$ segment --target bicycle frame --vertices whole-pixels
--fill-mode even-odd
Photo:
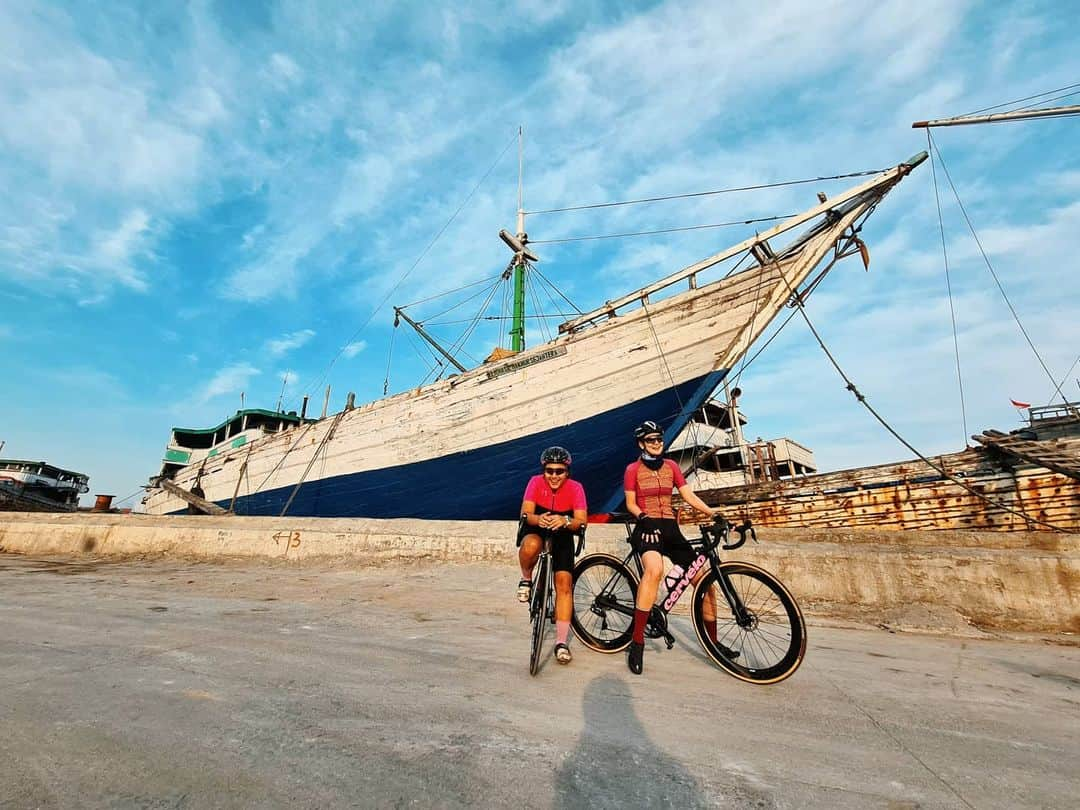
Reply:
[[[741,538],[733,544],[725,543],[730,526],[725,520],[713,526],[700,526],[701,537],[688,540],[691,546],[699,552],[698,556],[680,577],[672,581],[665,575],[665,583],[668,587],[668,596],[660,603],[652,606],[649,622],[664,639],[669,649],[674,645],[674,639],[667,629],[667,616],[690,587],[692,580],[704,570],[707,563],[715,573],[721,591],[731,610],[737,624],[741,627],[748,627],[753,621],[739,595],[721,566],[718,548],[732,551],[745,543],[747,531],[756,540],[756,533],[748,523],[736,528]],[[624,566],[630,568],[631,562],[639,580],[644,576],[644,568],[639,551],[632,548],[622,560]],[[605,602],[603,607],[619,612],[625,612],[623,607],[614,602]],[[628,522],[626,528],[628,541],[634,528]]]

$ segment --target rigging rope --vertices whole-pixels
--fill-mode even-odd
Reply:
[[[542,311],[535,284],[528,284],[528,274],[526,277],[526,292],[530,295],[535,311],[540,312]],[[551,338],[547,325],[546,320],[540,319],[538,323],[543,342],[549,342]]]
[[[502,273],[463,285],[457,288],[444,291],[422,299],[402,305],[398,308],[404,309],[442,298],[457,292],[487,283],[493,283],[499,281],[502,277]]]
[[[455,220],[496,167],[509,149],[517,141],[518,135],[516,131],[513,136],[499,155],[455,211],[434,236],[409,268],[394,284],[382,299],[372,310],[362,324],[345,343],[332,360],[318,381],[311,387],[315,389],[320,388],[323,382],[329,375],[334,365],[344,352],[346,346],[350,345],[370,323],[376,313],[382,309],[389,299],[416,268],[443,234]]]
[[[391,337],[388,352],[386,372],[384,380],[383,392],[383,396],[388,395],[389,383],[389,377],[391,366],[394,346],[399,325],[399,322],[396,318],[394,327],[391,331]]]
[[[943,256],[952,327],[957,378],[959,390],[963,436],[962,440],[965,447],[969,446],[969,435],[966,414],[966,408],[961,366],[956,317],[954,304],[943,220],[937,180],[935,161],[931,158],[931,166],[934,192],[937,211]],[[933,152],[930,128],[927,127],[928,151]]]
[[[262,483],[250,494],[256,494],[260,492],[274,474],[284,462],[285,460],[297,446],[315,422],[308,422],[303,427],[293,444],[285,451],[271,470],[267,474]]]
[[[118,505],[127,501],[134,497],[140,493],[145,491],[147,488],[145,485],[140,487],[132,493],[118,500],[114,500],[114,505]]]
[[[1063,375],[1062,379],[1055,387],[1055,391],[1065,399],[1067,399],[1061,391],[1062,386],[1064,386],[1069,376],[1080,361],[1080,354],[1072,364],[1067,372]],[[1053,397],[1053,391],[1050,396]],[[1080,381],[1078,381],[1078,385],[1080,385]]]
[[[994,269],[962,202],[945,163],[935,141],[931,137],[930,142],[952,190],[958,205],[986,265],[1019,328],[1036,358],[1053,385],[1057,382],[1046,365],[1021,321]]]
[[[1066,90],[1080,87],[1080,82],[1063,87],[1011,101],[969,112],[958,117],[966,117],[1017,104],[1046,96]],[[1038,103],[1046,103],[1056,99],[1044,99]],[[1075,93],[1069,93],[1064,96],[1057,97],[1060,98],[1077,94]]]
[[[826,345],[807,314],[801,298],[792,288],[785,275],[781,273],[781,277],[786,283],[797,310],[802,316],[814,337],[830,362],[843,380],[847,388],[878,422],[905,447],[942,476],[956,484],[987,504],[1020,517],[1027,523],[1043,526],[1053,531],[1064,532],[1064,529],[1031,516],[1026,513],[994,500],[948,472],[943,466],[933,462],[919,451],[895,430],[870,404],[847,375]]]
[[[304,482],[320,453],[329,441],[346,411],[342,409],[335,417],[326,433],[316,448],[303,473],[297,482],[291,494],[278,517],[284,517]]]
[[[796,215],[792,214],[785,214],[751,219],[711,224],[667,228],[654,230],[600,235],[571,237],[543,240],[530,240],[529,245],[544,244],[552,244],[652,235],[746,225],[788,219]]]
[[[644,198],[622,201],[588,204],[525,212],[526,215],[544,214],[622,206],[671,200],[693,198],[723,194],[766,189],[866,176],[882,173],[885,169],[863,171],[772,183],[729,188],[699,192]]]
[[[574,309],[577,314],[584,314],[563,292],[541,273],[538,269],[534,268],[536,274],[550,289],[555,291],[560,297]]]
[[[483,295],[488,294],[484,305],[485,307],[493,296],[495,290],[499,285],[498,279],[495,284],[488,288],[484,289],[464,298],[459,301],[440,311],[426,317],[421,321],[417,321],[422,325],[429,325],[441,323],[435,320],[449,313],[471,301]]]
[[[670,387],[675,395],[679,408],[680,412],[686,409],[668,362],[657,332],[653,323],[652,316],[644,299],[641,299],[641,307],[644,312],[658,351],[658,356],[671,384]],[[697,439],[696,426],[691,429],[693,438],[696,444]]]
[[[755,289],[755,295],[752,314],[749,327],[752,334],[758,311],[758,302],[760,298],[762,284],[758,283]],[[744,351],[741,361],[740,367],[734,378],[732,385],[736,387],[747,365],[746,351]],[[760,263],[757,275],[759,281],[765,269],[765,265]],[[744,255],[743,258],[750,255],[749,249]]]

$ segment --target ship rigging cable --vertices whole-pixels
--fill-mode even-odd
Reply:
[[[935,141],[931,137],[928,129],[928,139],[938,159],[965,221],[977,246],[986,266],[1020,330],[1043,370],[1053,386],[1056,381],[1034,344],[1004,288],[985,250],[954,184],[950,174]],[[1067,398],[1059,391],[1063,401],[1068,404]]]
[[[529,245],[563,243],[653,235],[737,226],[788,219],[797,214],[785,214],[751,219],[693,226],[672,227],[654,230],[598,235],[559,238],[543,240],[530,240]]]
[[[346,347],[350,345],[363,331],[401,285],[416,268],[458,216],[501,161],[511,146],[517,141],[518,133],[516,132],[496,159],[450,217],[429,242],[406,272],[400,276],[378,304],[374,307],[361,325],[343,345],[339,350],[316,383],[310,387],[316,389],[321,388],[322,382],[327,379],[334,365],[344,352]]]
[[[316,448],[303,473],[294,488],[282,510],[279,517],[285,516],[319,455],[325,448],[347,410],[343,410],[338,413],[320,442]]]
[[[967,117],[1007,107],[1027,101],[1039,99],[1038,104],[1043,104],[1080,94],[1080,90],[1048,98],[1043,97],[1080,87],[1080,83],[1075,83],[1063,87],[1007,102],[966,113],[958,117]],[[1021,111],[1034,108],[1035,104],[1021,107],[1009,111]]]
[[[989,505],[1022,518],[1026,523],[1039,525],[1057,532],[1066,532],[1063,528],[1054,525],[990,498],[970,485],[956,477],[941,465],[935,463],[924,455],[894,429],[873,407],[848,376],[828,348],[807,314],[802,300],[791,287],[787,284],[796,308],[803,318],[815,339],[844,382],[845,386],[879,423],[905,447],[931,468],[946,478]],[[788,277],[782,276],[786,284]]]
[[[527,216],[545,214],[631,205],[673,200],[768,189],[781,187],[874,175],[882,173],[888,169],[872,170],[771,183],[706,191],[611,202],[587,204],[542,210],[524,212]]]
[[[963,435],[962,439],[964,446],[968,446],[968,439],[969,435],[966,416],[966,408],[961,368],[958,333],[946,243],[936,171],[936,161],[931,158],[931,168],[936,208],[939,221],[939,229],[943,254],[944,267],[952,327],[956,370],[959,390]],[[933,155],[933,146],[929,127],[927,129],[928,151]]]

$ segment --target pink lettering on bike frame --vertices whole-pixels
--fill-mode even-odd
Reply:
[[[695,561],[689,567],[674,589],[670,590],[668,595],[663,604],[665,611],[670,611],[672,607],[676,604],[691,581],[703,567],[706,563],[707,559],[705,555],[699,555]]]

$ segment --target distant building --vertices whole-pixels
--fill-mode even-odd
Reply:
[[[736,406],[737,419],[733,422],[729,403],[716,398],[708,400],[670,445],[667,454],[679,464],[690,485],[697,491],[789,478],[816,473],[817,467],[812,450],[789,438],[745,440],[743,429],[748,420]]]

